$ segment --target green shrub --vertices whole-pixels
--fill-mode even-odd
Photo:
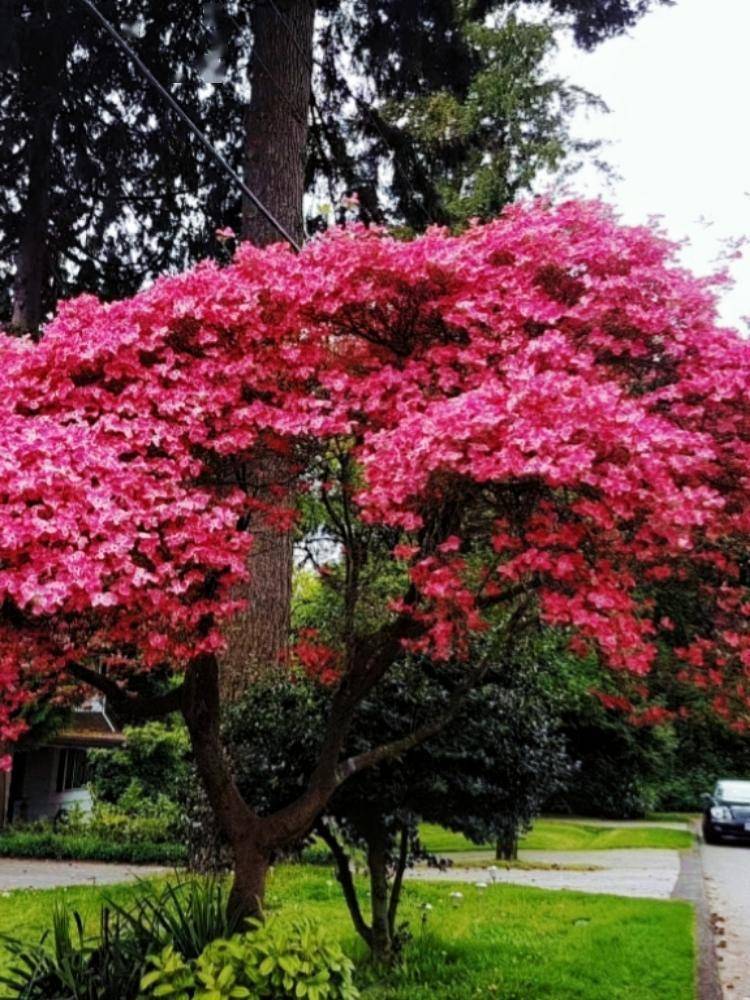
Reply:
[[[89,770],[92,792],[97,800],[115,805],[125,796],[130,798],[130,811],[143,815],[158,815],[152,811],[153,804],[168,797],[175,800],[188,776],[189,739],[184,724],[175,719],[168,722],[152,721],[138,727],[125,727],[126,743],[121,749],[92,751],[89,755]],[[138,788],[137,796],[131,793],[134,777]]]
[[[143,978],[141,987],[146,997],[164,997],[173,1000],[287,1000],[290,996],[309,1000],[355,1000],[359,995],[352,981],[353,964],[337,943],[332,942],[322,927],[309,921],[298,920],[290,922],[273,919],[266,923],[252,922],[245,933],[211,942],[194,962],[188,962],[171,944],[150,959],[151,969]]]
[[[58,907],[53,913],[51,930],[44,933],[37,944],[31,945],[6,935],[1,939],[11,957],[10,968],[0,980],[0,997],[21,1000],[137,1000],[141,995],[140,982],[146,973],[150,954],[165,954],[164,948],[179,948],[183,965],[198,958],[214,939],[230,937],[238,925],[227,916],[227,893],[222,884],[208,880],[191,880],[162,885],[142,884],[135,899],[126,907],[107,899],[101,911],[98,933],[86,937],[82,917],[76,912]],[[160,992],[154,995],[179,997],[179,993]],[[167,972],[173,971],[167,962]]]

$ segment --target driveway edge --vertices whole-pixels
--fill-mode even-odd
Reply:
[[[722,1000],[723,992],[720,984],[719,971],[715,942],[710,919],[710,909],[705,893],[704,874],[699,842],[692,849],[680,852],[680,872],[672,894],[672,898],[686,900],[693,903],[696,915],[697,983],[697,1000]]]

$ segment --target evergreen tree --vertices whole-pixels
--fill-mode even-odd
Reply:
[[[101,0],[100,7],[237,168],[245,164],[247,180],[299,236],[303,188],[359,193],[361,217],[403,222],[418,230],[432,220],[450,221],[497,210],[540,169],[555,168],[572,145],[566,130],[570,111],[585,96],[543,73],[542,62],[553,42],[553,22],[527,24],[508,16],[509,0],[319,0],[314,65],[312,55],[312,7],[308,0],[280,0],[276,3],[122,0]],[[112,298],[128,294],[153,275],[217,252],[216,225],[240,226],[240,198],[234,187],[77,0],[0,0],[0,181],[5,196],[0,204],[0,318],[22,330],[35,330],[56,299],[89,290]],[[579,43],[588,47],[633,23],[648,8],[648,0],[552,0],[549,10],[571,26]],[[259,243],[274,238],[263,221],[246,209],[243,234]]]

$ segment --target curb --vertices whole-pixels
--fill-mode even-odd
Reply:
[[[680,872],[672,894],[672,898],[686,900],[693,904],[696,915],[696,937],[698,974],[697,991],[697,1000],[722,1000],[723,994],[719,977],[719,967],[710,918],[710,909],[705,895],[704,884],[704,873],[699,840],[692,849],[680,852]]]

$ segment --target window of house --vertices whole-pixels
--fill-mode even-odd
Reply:
[[[83,787],[87,779],[87,759],[85,750],[70,748],[66,748],[59,751],[56,789],[57,793]]]

